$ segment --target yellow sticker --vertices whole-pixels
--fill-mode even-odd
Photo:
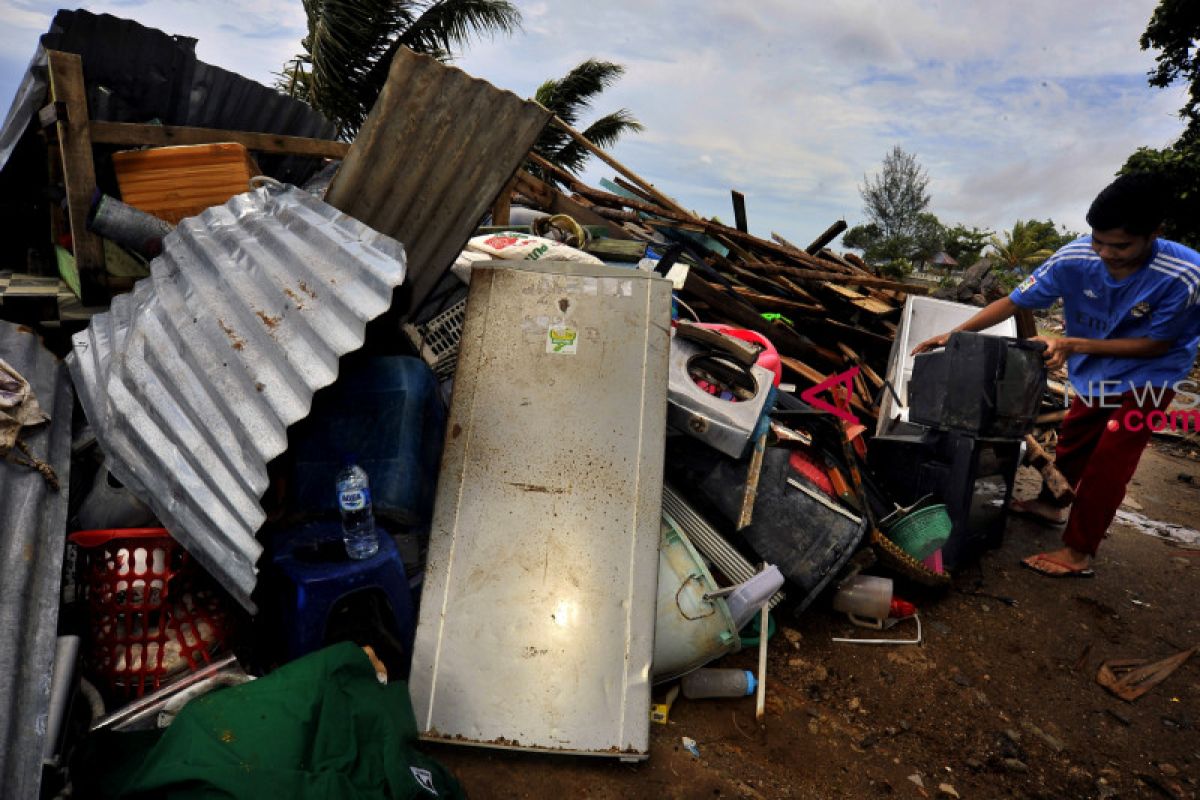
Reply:
[[[565,325],[551,325],[547,329],[546,353],[575,355],[577,351],[578,331],[572,327]]]

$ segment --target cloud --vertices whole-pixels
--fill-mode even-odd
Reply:
[[[590,56],[625,64],[625,77],[596,101],[596,113],[627,107],[647,128],[617,144],[612,154],[682,203],[703,213],[729,217],[729,188],[747,195],[751,230],[766,236],[772,229],[803,243],[843,215],[854,225],[862,205],[857,188],[895,144],[917,155],[931,177],[932,210],[945,222],[1006,229],[1018,218],[1052,218],[1078,230],[1090,199],[1139,145],[1166,146],[1183,128],[1175,113],[1184,101],[1184,89],[1155,90],[1145,83],[1154,58],[1137,44],[1158,0],[1095,3],[1082,0],[1009,0],[1003,3],[959,3],[942,0],[837,0],[821,3],[768,0],[736,4],[711,0],[613,0],[598,7],[594,0],[517,1],[526,22],[522,34],[481,39],[456,62],[460,68],[528,98],[546,78],[557,77]],[[299,0],[178,0],[130,7],[111,0],[87,6],[197,39],[200,58],[265,83],[299,48],[306,24]],[[0,0],[0,63],[27,63],[57,4],[35,0]],[[0,91],[11,98],[20,74],[0,75]],[[584,177],[594,182],[614,171],[594,162]]]

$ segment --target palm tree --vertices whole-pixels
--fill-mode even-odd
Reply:
[[[1035,266],[1051,256],[1054,251],[1040,246],[1031,229],[1022,222],[1017,222],[1012,231],[1003,233],[1003,238],[993,235],[989,241],[995,256],[1004,269],[1011,271],[1025,272],[1028,267]]]
[[[624,67],[619,64],[589,59],[574,68],[563,78],[547,80],[537,89],[534,99],[573,128],[578,128],[577,122],[582,113],[589,108],[594,97],[613,84],[624,73]],[[532,149],[549,161],[570,172],[579,174],[590,153],[560,128],[552,124],[547,125]],[[585,138],[602,148],[611,147],[623,133],[641,131],[644,126],[626,110],[620,109],[595,121],[582,132]],[[553,181],[553,175],[542,175],[545,179]]]
[[[520,28],[521,14],[509,0],[303,0],[309,33],[301,42],[303,51],[286,64],[277,85],[291,96],[301,99],[338,124],[338,138],[353,139],[383,88],[393,56],[403,46],[446,62],[451,59],[453,48],[466,45],[474,35],[510,33]]]

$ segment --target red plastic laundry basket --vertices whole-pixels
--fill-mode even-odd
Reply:
[[[187,553],[161,528],[80,531],[69,536],[85,555],[84,588],[90,618],[90,632],[86,658],[88,672],[117,696],[136,697],[157,689],[175,674],[207,664],[224,641],[228,620],[225,602],[215,590],[202,588],[196,580],[198,571]]]

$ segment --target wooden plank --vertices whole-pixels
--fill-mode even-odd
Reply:
[[[824,315],[829,312],[822,306],[802,303],[789,299],[761,293],[748,287],[735,287],[735,292],[740,296],[756,304],[759,308],[772,309],[785,309],[789,311]]]
[[[846,286],[831,283],[822,288],[824,288],[848,300],[855,300],[862,299],[862,295],[858,292]]]
[[[794,267],[774,265],[763,262],[754,262],[748,265],[771,274],[780,274],[803,280],[813,280],[870,287],[890,288],[915,294],[928,294],[930,290],[928,287],[913,286],[892,280],[861,275],[854,275],[811,269],[801,269]]]
[[[614,176],[613,180],[617,185],[633,194],[645,202],[656,205],[658,205],[654,198],[638,186],[619,176]]]
[[[345,159],[351,145],[345,142],[277,134],[235,131],[207,128],[93,121],[90,124],[91,139],[95,143],[136,146],[170,146],[238,142],[248,149],[264,153]]]
[[[782,364],[809,382],[815,385],[831,377],[795,358],[788,356],[781,355],[780,359]],[[851,408],[867,417],[874,417],[877,415],[859,401],[856,395],[851,394],[850,399]]]
[[[810,255],[815,255],[834,240],[838,236],[849,227],[845,220],[839,220],[834,223],[815,239],[805,250]]]
[[[569,198],[554,187],[524,170],[518,170],[516,178],[517,190],[539,203],[543,209],[553,214],[567,214],[581,224],[603,226],[611,238],[626,240],[635,238],[620,226],[605,218],[592,209]]]
[[[1064,506],[1073,501],[1075,494],[1070,484],[1056,467],[1053,460],[1032,435],[1026,435],[1024,440],[1026,444],[1026,461],[1041,473],[1045,486],[1060,504]]]
[[[745,197],[742,193],[736,190],[731,190],[731,196],[735,220],[735,227],[740,231],[745,233],[748,232],[748,225],[746,212]]]
[[[621,240],[609,238],[594,239],[587,243],[583,250],[604,260],[634,263],[638,262],[645,256],[647,244],[636,240]]]
[[[853,305],[869,313],[881,316],[891,313],[897,310],[895,306],[872,297],[865,297],[851,301]]]
[[[1024,339],[1031,338],[1038,335],[1035,317],[1031,309],[1023,308],[1018,308],[1014,316],[1016,327],[1017,337]]]
[[[733,297],[702,279],[693,269],[688,275],[684,291],[707,304],[715,313],[744,328],[757,331],[765,336],[782,352],[793,353],[804,358],[815,357],[836,365],[842,360],[838,354],[804,340],[799,334],[784,324],[767,322],[754,307],[737,297]]]
[[[492,224],[500,226],[507,226],[510,221],[511,204],[512,194],[515,189],[517,181],[515,173],[514,175],[501,191],[493,204],[491,212]]]
[[[619,162],[558,117],[554,116],[551,121],[578,143],[613,168],[638,185],[666,208],[686,217],[692,217],[690,213],[666,196],[661,193],[650,183]]]
[[[772,231],[770,235],[775,242],[792,252],[798,254],[803,252],[801,249],[776,232]]]
[[[87,229],[87,218],[96,186],[81,57],[77,54],[47,51],[51,102],[65,104],[67,118],[58,120],[55,124],[62,160],[70,228],[76,267],[80,278],[81,298],[85,305],[99,305],[107,300],[104,254],[102,239]]]

